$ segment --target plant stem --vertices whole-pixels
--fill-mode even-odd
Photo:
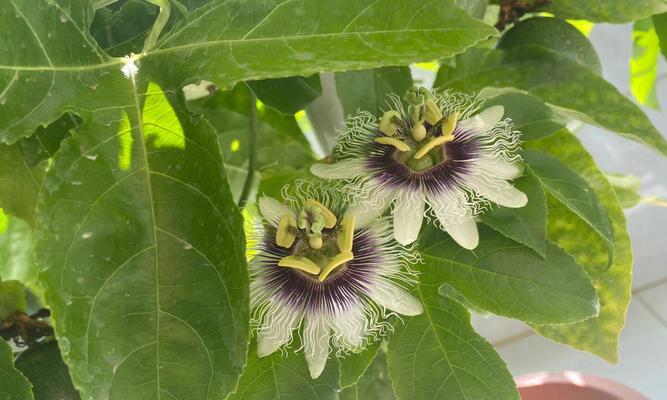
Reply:
[[[154,4],[160,7],[159,15],[156,19],[154,24],[144,44],[143,48],[142,53],[146,53],[154,47],[162,31],[170,16],[171,5],[169,0],[148,0],[149,2]]]
[[[257,119],[256,115],[257,111],[256,104],[256,95],[250,89],[249,101],[248,126],[248,164],[247,173],[244,185],[238,204],[240,208],[244,208],[248,200],[249,195],[253,185],[256,163],[256,129]]]

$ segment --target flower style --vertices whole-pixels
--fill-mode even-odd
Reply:
[[[519,133],[513,129],[509,119],[503,119],[503,106],[494,106],[481,111],[483,101],[466,95],[451,92],[433,93],[423,88],[411,88],[403,99],[409,104],[405,108],[397,96],[390,96],[392,109],[384,113],[379,122],[369,113],[363,112],[349,119],[347,131],[342,134],[333,154],[334,163],[318,163],[311,166],[311,172],[321,178],[346,180],[359,199],[352,209],[361,224],[377,218],[393,203],[393,223],[396,240],[404,245],[414,242],[419,234],[427,203],[441,230],[446,230],[458,244],[467,249],[475,249],[479,240],[475,217],[486,209],[491,201],[506,207],[519,208],[527,204],[527,196],[506,181],[519,177],[523,171],[516,153],[519,143]]]
[[[385,318],[392,311],[406,316],[419,315],[423,310],[419,301],[400,285],[414,282],[414,276],[407,264],[418,260],[418,255],[397,244],[393,239],[390,223],[383,218],[366,225],[357,224],[355,215],[346,213],[343,193],[339,190],[332,190],[313,183],[298,182],[291,197],[284,193],[286,204],[269,197],[259,198],[259,207],[264,220],[263,231],[257,239],[257,254],[250,260],[252,323],[258,337],[257,354],[261,357],[266,356],[292,341],[293,330],[298,330],[303,321],[302,344],[312,379],[317,378],[324,369],[331,345],[339,355],[362,350],[367,342],[378,339],[391,327]]]

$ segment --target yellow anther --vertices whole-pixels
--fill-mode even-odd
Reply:
[[[384,137],[380,137],[375,139],[375,142],[386,145],[390,145],[403,152],[407,152],[410,151],[410,146],[406,143],[394,138]]]
[[[354,257],[352,252],[343,252],[338,254],[333,258],[329,261],[325,268],[323,269],[319,275],[319,280],[324,281],[329,274],[336,268],[341,265],[349,261],[353,260]]]
[[[278,266],[283,267],[287,267],[297,269],[311,274],[316,275],[320,274],[321,269],[316,263],[309,259],[305,257],[297,256],[287,256],[278,261]]]
[[[419,123],[414,125],[411,131],[412,136],[417,142],[421,142],[426,136],[426,129],[422,123]]]
[[[341,252],[350,252],[352,251],[354,231],[356,222],[356,216],[352,214],[348,214],[342,219],[339,230],[337,234],[337,240],[339,248]]]
[[[460,115],[459,112],[452,112],[442,126],[442,136],[445,137],[449,136],[453,133],[457,123]]]
[[[439,122],[442,118],[442,114],[436,104],[433,100],[429,100],[425,105],[425,109],[424,118],[430,125],[434,125]]]
[[[416,152],[413,158],[415,159],[419,159],[421,158],[434,148],[439,145],[441,145],[453,140],[455,138],[451,135],[447,136],[441,136],[433,138],[429,141],[420,149]]]
[[[322,237],[318,235],[319,236],[313,236],[309,237],[308,242],[310,247],[315,250],[319,249],[323,246],[323,242]]]
[[[286,214],[281,217],[278,225],[275,240],[277,245],[284,248],[288,248],[291,247],[296,237],[296,233],[293,228],[297,226],[294,218],[291,214]]]
[[[337,219],[335,215],[326,207],[317,201],[313,199],[308,199],[305,203],[305,207],[318,207],[321,213],[324,218],[324,228],[332,228],[336,225]]]
[[[381,119],[379,124],[379,128],[380,132],[381,132],[387,136],[394,136],[398,128],[397,124],[394,121],[394,119],[400,119],[400,113],[394,110],[390,110],[383,115]]]

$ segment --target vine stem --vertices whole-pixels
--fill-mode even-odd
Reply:
[[[171,9],[171,5],[169,0],[149,0],[147,1],[160,7],[160,11],[150,32],[144,44],[144,47],[141,53],[145,53],[151,50],[155,45],[160,35],[170,16]]]
[[[248,164],[247,173],[242,192],[238,204],[240,208],[244,208],[247,203],[249,195],[253,185],[256,163],[256,134],[257,116],[256,97],[252,90],[250,90],[249,101],[248,128]]]

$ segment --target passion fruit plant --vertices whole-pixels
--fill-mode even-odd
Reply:
[[[614,188],[572,131],[582,120],[667,154],[667,143],[638,107],[602,78],[599,59],[585,35],[594,22],[635,22],[632,91],[639,103],[655,107],[654,83],[659,47],[666,53],[667,3],[661,0],[624,1],[352,0],[4,0],[0,10],[0,332],[0,399],[31,399],[519,399],[512,377],[493,347],[470,326],[470,309],[522,320],[543,336],[616,363],[618,339],[630,299],[632,256],[622,208]]]

